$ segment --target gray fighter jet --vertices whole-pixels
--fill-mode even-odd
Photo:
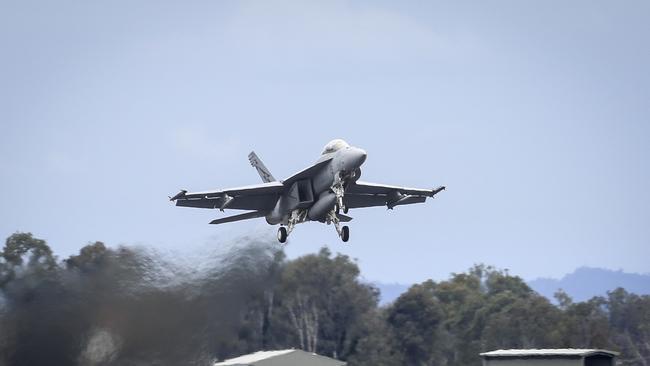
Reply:
[[[249,155],[250,164],[255,167],[264,183],[237,188],[189,193],[185,189],[169,199],[179,206],[223,210],[227,209],[248,210],[245,213],[213,220],[210,224],[217,224],[262,217],[271,225],[281,224],[277,235],[279,242],[284,243],[289,235],[297,224],[309,221],[315,221],[334,225],[340,238],[346,243],[349,238],[349,228],[339,224],[353,220],[347,214],[349,209],[379,206],[386,206],[389,210],[400,205],[425,202],[427,197],[432,197],[446,188],[442,186],[434,189],[418,189],[363,182],[358,180],[361,175],[361,166],[365,162],[367,154],[364,150],[351,146],[343,140],[336,139],[326,145],[320,157],[314,164],[282,181],[277,181],[253,151]]]

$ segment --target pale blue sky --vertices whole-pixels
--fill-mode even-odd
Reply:
[[[110,245],[139,244],[186,253],[225,245],[228,240],[251,232],[275,241],[275,228],[260,220],[215,227],[207,224],[221,212],[176,208],[165,199],[179,189],[201,190],[258,183],[259,178],[245,156],[254,148],[276,177],[286,177],[316,160],[325,142],[339,137],[368,151],[363,180],[422,187],[448,185],[448,190],[426,205],[353,211],[350,243],[341,244],[331,226],[303,224],[293,232],[287,250],[290,257],[315,251],[324,244],[358,259],[366,279],[388,282],[410,282],[443,278],[479,262],[496,265],[528,278],[561,275],[583,265],[650,273],[650,3],[646,1],[398,1],[335,1],[289,1],[180,1],[37,1],[0,2],[0,192],[0,236],[5,237],[20,229],[46,239],[61,258],[75,252],[88,241],[101,240]]]

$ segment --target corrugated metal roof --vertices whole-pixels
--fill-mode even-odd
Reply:
[[[286,354],[297,351],[294,349],[290,349],[286,350],[264,351],[259,351],[254,353],[226,360],[222,362],[218,362],[213,365],[215,366],[238,365],[246,365],[263,360],[274,357]]]
[[[600,354],[609,355],[613,357],[618,355],[620,353],[612,351],[599,349],[575,349],[568,348],[564,349],[518,349],[498,350],[481,353],[480,356],[487,357],[537,357],[560,356],[584,357],[596,354]]]

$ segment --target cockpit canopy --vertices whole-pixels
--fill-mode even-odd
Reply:
[[[322,155],[328,154],[350,146],[348,143],[341,139],[336,139],[331,141],[326,145],[325,146]]]

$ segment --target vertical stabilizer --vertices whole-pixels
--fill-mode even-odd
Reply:
[[[249,160],[251,164],[258,172],[263,182],[267,183],[268,182],[272,182],[276,180],[262,162],[253,150],[248,156]]]

